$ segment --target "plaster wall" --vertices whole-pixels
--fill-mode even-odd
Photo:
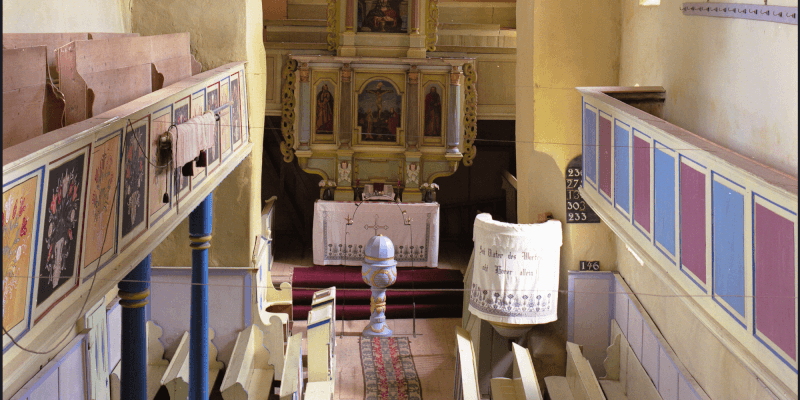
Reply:
[[[131,33],[131,23],[130,0],[8,0],[2,2],[3,18],[3,33],[41,33],[64,32],[96,32]]]
[[[560,290],[567,290],[567,270],[578,270],[580,260],[600,261],[602,270],[609,270],[615,264],[616,256],[613,233],[602,223],[592,224],[566,224],[566,198],[565,169],[570,160],[581,154],[581,97],[574,87],[617,85],[619,72],[620,0],[538,0],[517,3],[516,134],[516,147],[518,192],[518,223],[533,223],[539,213],[551,212],[556,219],[562,221],[563,243],[561,250]],[[566,295],[559,295],[559,318],[552,328],[565,340],[566,336]]]
[[[248,103],[250,139],[253,143],[253,152],[223,182],[214,193],[214,212],[212,245],[209,251],[209,266],[249,267],[255,237],[260,230],[260,194],[263,141],[264,113],[266,97],[266,56],[263,44],[263,17],[261,0],[238,0],[230,2],[218,2],[210,0],[195,0],[189,8],[185,2],[176,0],[132,0],[132,17],[133,31],[145,35],[151,35],[190,31],[192,53],[206,71],[232,61],[246,61],[246,86]],[[191,266],[191,252],[188,246],[188,218],[153,252],[153,264],[167,266]]]
[[[615,242],[617,257],[617,269],[652,319],[677,356],[711,399],[771,399],[775,398],[735,355],[728,350],[685,304],[683,300],[675,295],[651,269],[658,266],[643,266],[628,250],[625,243],[617,238]]]
[[[623,2],[619,84],[623,86],[650,85],[663,86],[666,90],[664,119],[687,130],[793,176],[797,177],[798,87],[798,26],[794,25],[740,19],[685,16],[678,9],[684,0],[662,0],[660,6],[644,7],[633,1]],[[798,7],[798,0],[771,0],[768,5]],[[752,1],[730,1],[734,3],[756,3]]]

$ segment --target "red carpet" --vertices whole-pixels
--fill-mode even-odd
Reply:
[[[461,317],[463,292],[457,291],[431,290],[432,289],[463,289],[463,277],[460,271],[430,268],[398,268],[397,282],[387,289],[387,318],[456,318]],[[310,309],[310,303],[314,291],[333,286],[337,286],[337,319],[352,320],[369,318],[370,312],[369,308],[371,292],[368,285],[363,282],[360,267],[352,266],[316,266],[309,268],[295,268],[292,281],[293,293],[293,320],[305,320]]]

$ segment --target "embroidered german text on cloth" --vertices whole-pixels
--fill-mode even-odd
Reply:
[[[515,324],[542,324],[557,320],[557,306],[560,248],[562,244],[561,223],[557,219],[538,224],[512,224],[493,221],[490,214],[483,213],[476,217],[474,227],[474,252],[470,290],[469,311],[478,317],[488,321]]]

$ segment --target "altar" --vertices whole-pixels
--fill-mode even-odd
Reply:
[[[319,200],[315,204],[313,228],[313,261],[315,265],[341,265],[360,266],[364,258],[364,246],[371,237],[380,234],[388,236],[395,245],[395,259],[399,267],[438,267],[439,231],[439,203],[355,202],[327,201]]]

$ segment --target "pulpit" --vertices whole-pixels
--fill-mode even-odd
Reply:
[[[313,261],[315,265],[343,265],[360,266],[364,258],[364,244],[372,237],[379,234],[389,237],[394,245],[394,256],[399,267],[438,267],[439,233],[439,203],[358,202],[319,201],[315,202],[313,230]]]

